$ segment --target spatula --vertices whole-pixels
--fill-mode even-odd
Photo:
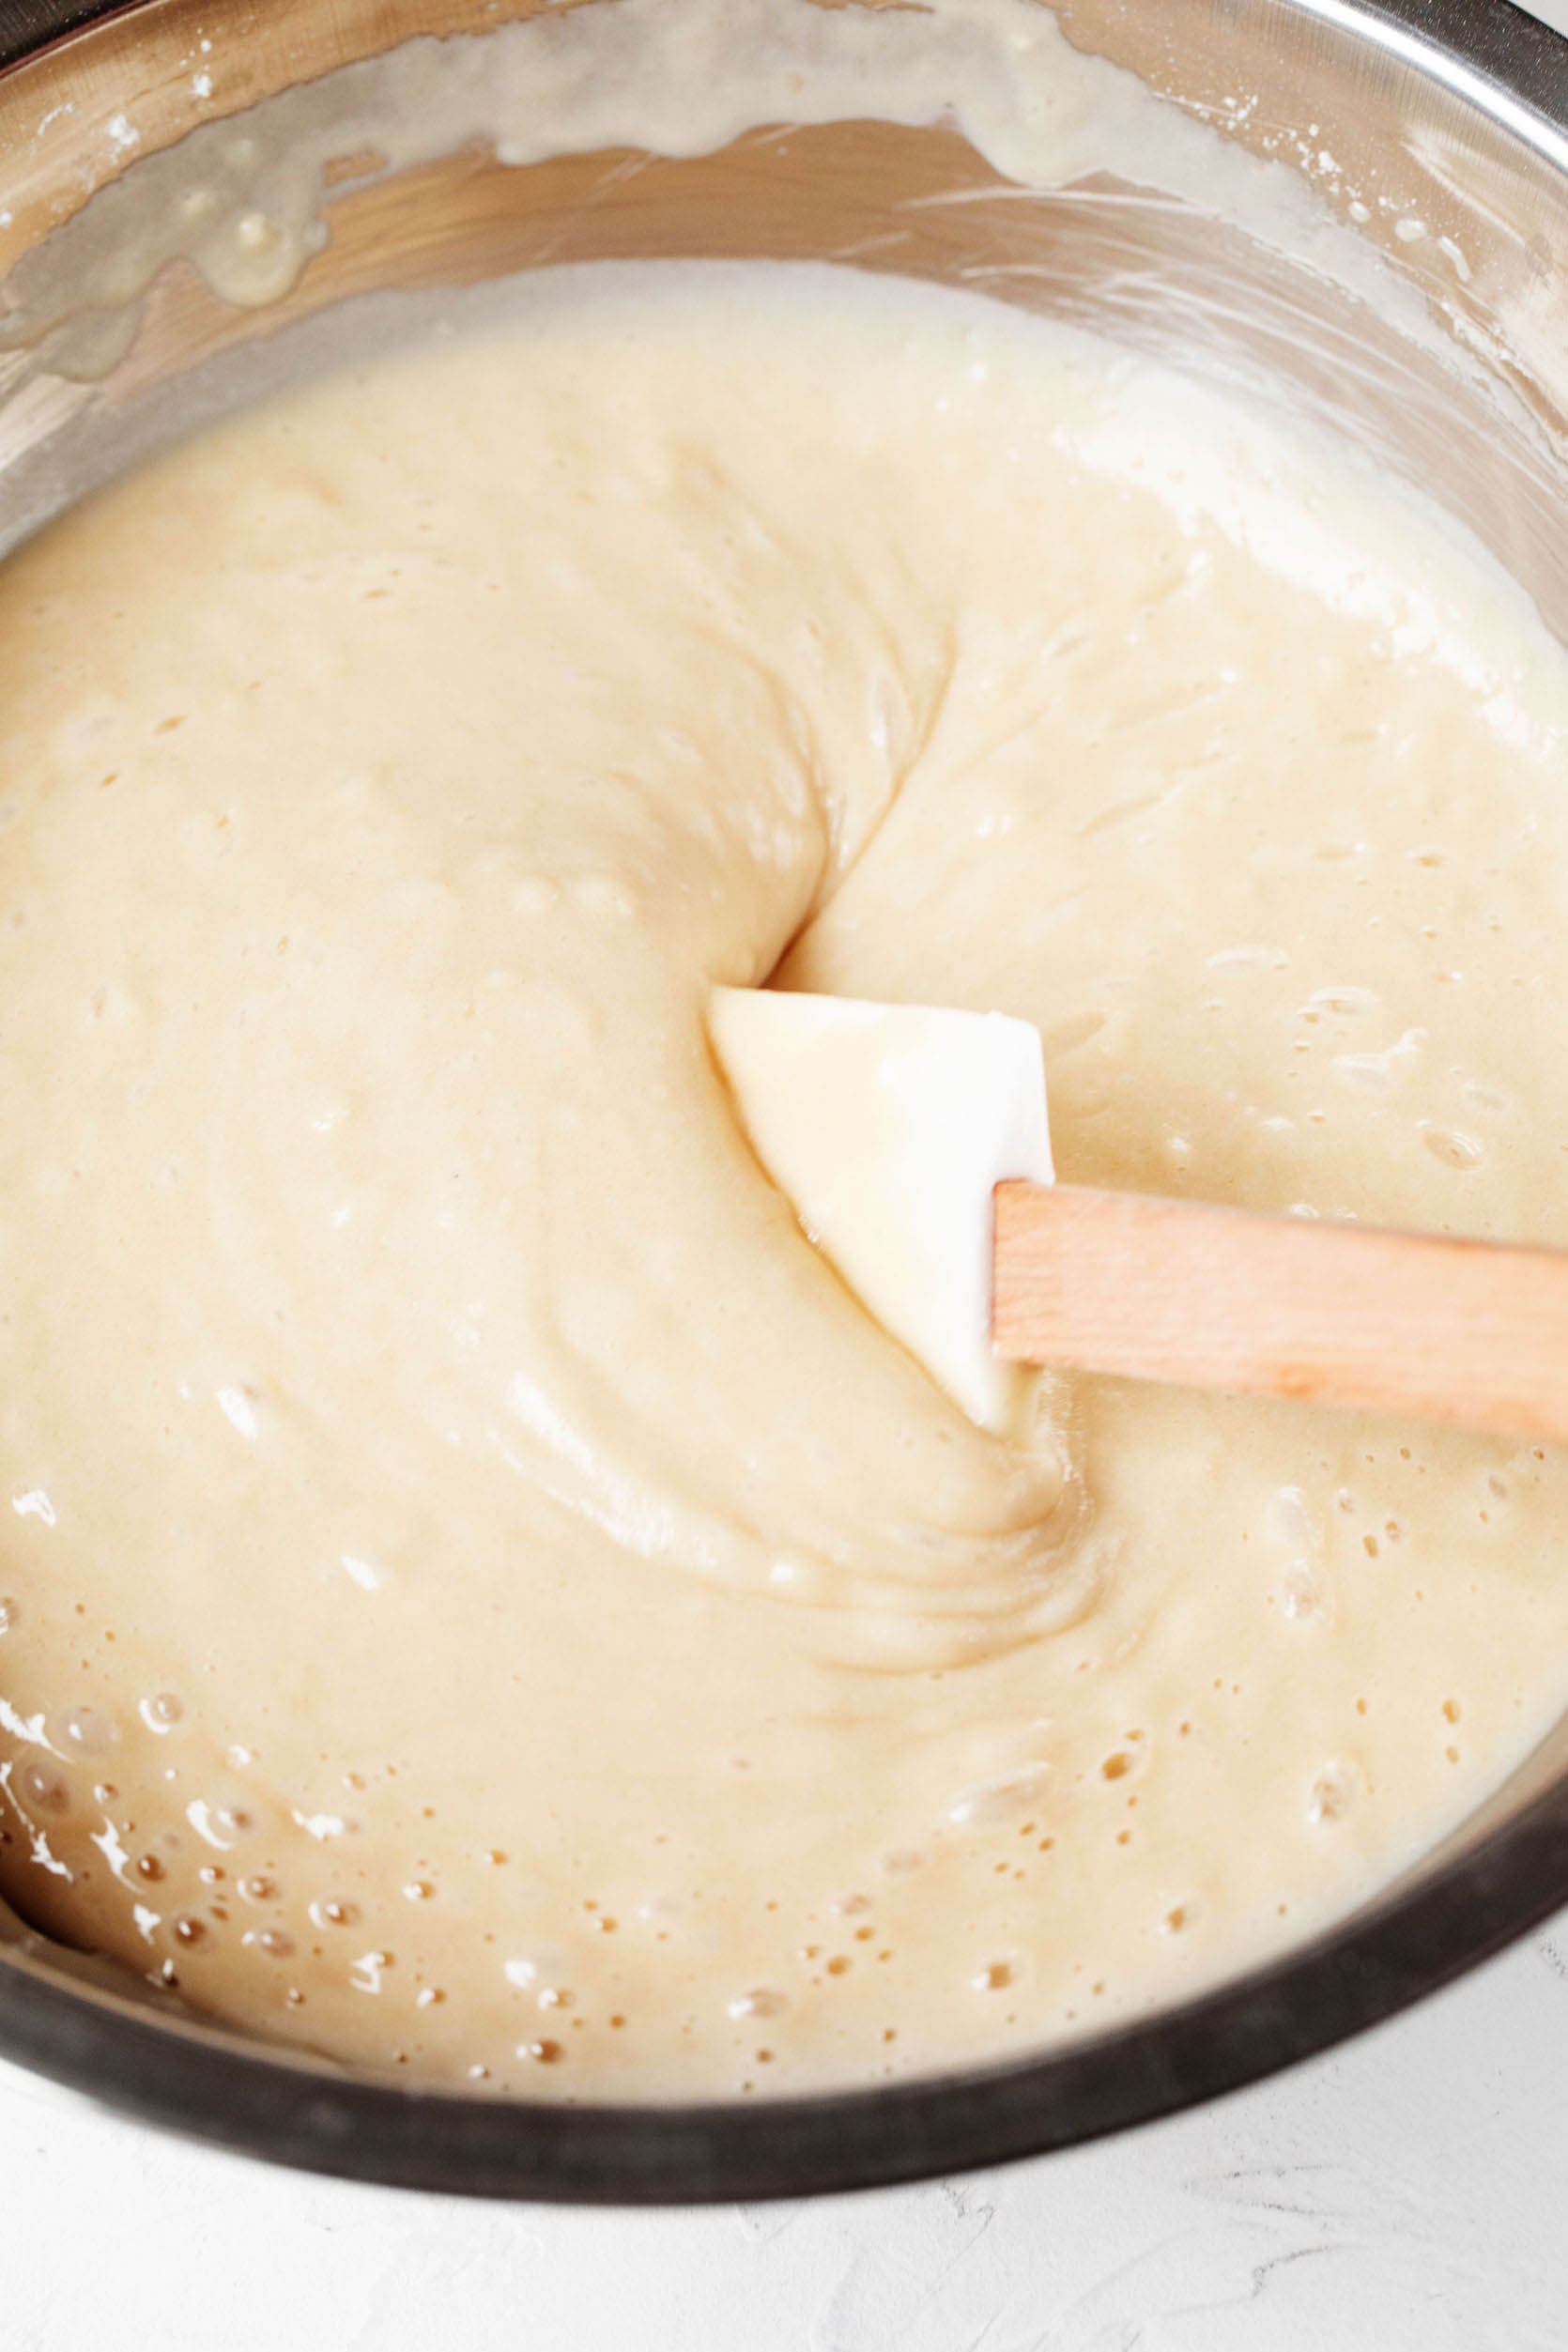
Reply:
[[[1039,1034],[1007,1016],[884,1006],[781,992],[715,989],[708,1023],[715,1057],[754,1151],[844,1283],[980,1424],[1013,1435],[1028,1391],[1018,1365],[1054,1366],[1225,1391],[1245,1391],[1568,1443],[1568,1251],[1420,1235],[1054,1183]]]

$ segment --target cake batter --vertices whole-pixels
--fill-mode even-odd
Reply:
[[[1568,1644],[1568,1483],[1560,1459],[1483,1438],[1082,1379],[1042,1384],[1025,1445],[977,1430],[836,1282],[749,1154],[705,1044],[714,982],[1006,1010],[1041,1028],[1064,1178],[1515,1239],[1568,1241],[1563,656],[1510,586],[1413,502],[1108,349],[980,300],[827,269],[762,265],[571,270],[539,279],[508,325],[410,347],[238,418],[88,501],[0,571],[0,1884],[24,1915],[166,1983],[196,2011],[379,2069],[572,2098],[762,2095],[997,2058],[1176,1999],[1341,1916],[1474,1807],[1560,1711]]]

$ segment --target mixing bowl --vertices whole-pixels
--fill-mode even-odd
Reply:
[[[98,480],[191,424],[317,363],[346,338],[397,331],[402,305],[544,265],[606,256],[853,257],[857,267],[963,284],[1100,330],[1225,384],[1316,417],[1447,507],[1514,572],[1560,635],[1568,619],[1568,46],[1499,0],[1060,0],[1069,41],[1130,69],[1230,145],[1273,161],[1274,181],[1377,266],[1357,276],[1281,248],[1240,218],[1101,172],[1048,192],[1007,185],[953,128],[853,120],[752,131],[695,156],[583,152],[506,161],[443,114],[445,144],[367,140],[349,69],[418,36],[440,36],[409,85],[468,58],[501,20],[539,12],[521,0],[145,0],[105,15],[89,0],[0,0],[0,262],[12,309],[0,312],[0,550]],[[1200,1998],[1016,2064],[842,2095],[722,2105],[573,2108],[412,2089],[208,2026],[151,1987],[0,1918],[0,2052],[118,2109],[273,2160],[391,2183],[488,2195],[650,2203],[807,2193],[902,2179],[1058,2148],[1192,2104],[1318,2052],[1473,1967],[1568,1899],[1568,1720],[1449,1841],[1333,1931]],[[250,136],[204,129],[315,84],[280,144],[254,116],[275,211],[298,205],[303,259],[255,230],[242,301],[223,300],[190,264],[196,234],[117,201],[185,139]]]

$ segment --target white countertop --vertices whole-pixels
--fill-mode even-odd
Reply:
[[[1551,1929],[1422,2008],[1326,2058],[1203,2111],[1089,2149],[949,2183],[785,2206],[640,2214],[466,2205],[293,2175],[160,2137],[0,2065],[0,2344],[6,2352],[1564,2352],[1568,2344],[1568,1912]],[[1536,12],[1568,31],[1568,0],[1536,0]]]
[[[0,2068],[0,2341],[8,2352],[1561,2352],[1568,2342],[1568,1914],[1557,1929],[1404,2019],[1320,2061],[1201,2112],[1076,2153],[914,2189],[788,2205],[664,2213],[605,2213],[462,2204],[296,2176],[186,2145],[111,2119],[17,2071]]]

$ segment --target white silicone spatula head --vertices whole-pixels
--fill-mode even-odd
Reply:
[[[974,1421],[1002,1436],[1018,1435],[1032,1383],[1027,1373],[995,1355],[991,1337],[993,1187],[1009,1176],[1053,1181],[1043,1060],[1038,1034],[1031,1024],[1003,1016],[722,987],[713,991],[708,1023],[714,1051],[757,1158],[793,1206],[807,1235],[873,1315],[917,1359]]]

